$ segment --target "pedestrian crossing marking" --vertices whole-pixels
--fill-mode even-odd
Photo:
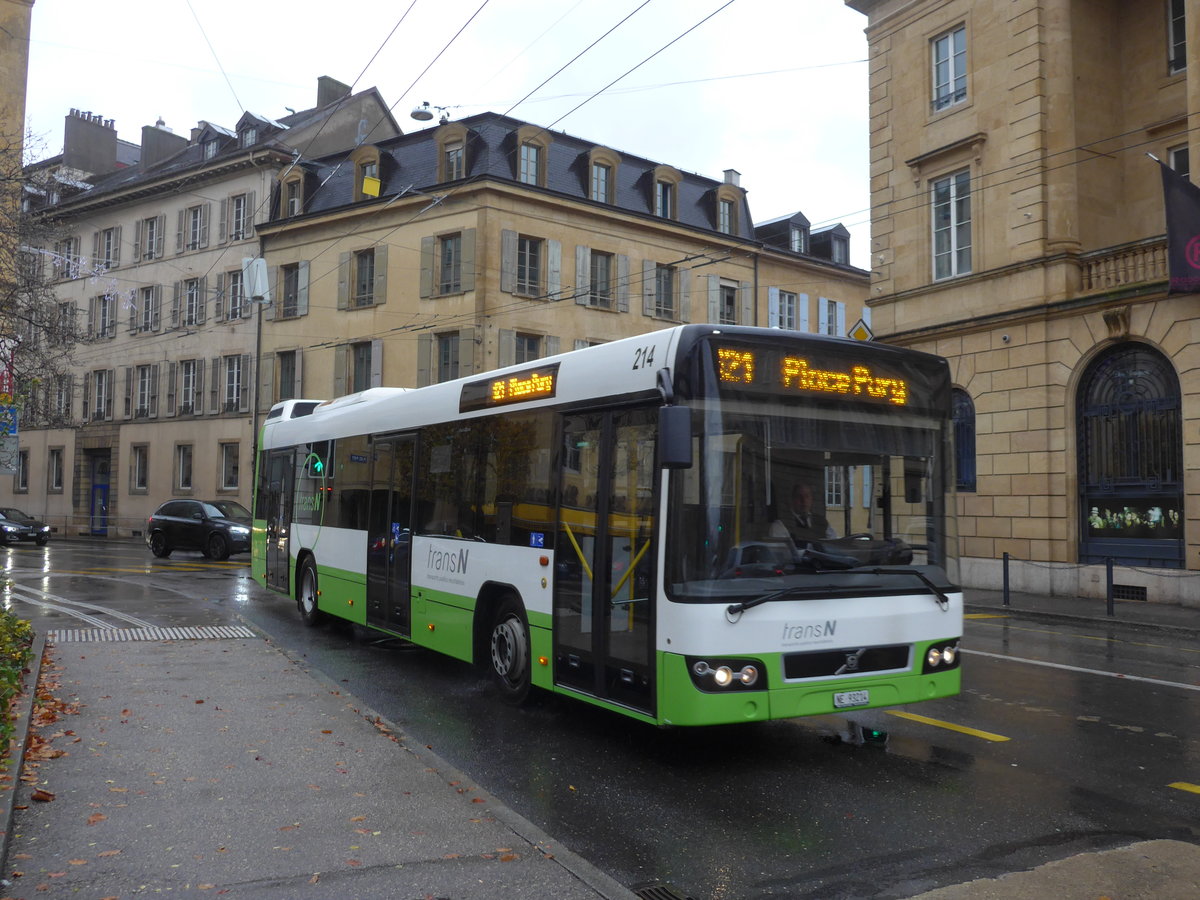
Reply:
[[[136,628],[106,628],[60,629],[50,630],[47,635],[48,640],[54,643],[158,641],[169,640],[243,639],[256,637],[255,633],[245,626],[235,625],[215,626],[160,626]]]

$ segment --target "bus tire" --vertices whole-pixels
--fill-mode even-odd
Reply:
[[[489,635],[489,666],[492,678],[505,702],[515,706],[522,705],[528,700],[531,688],[531,655],[528,623],[523,605],[514,594],[506,594],[498,604]]]
[[[321,623],[324,617],[318,606],[319,591],[318,586],[318,578],[315,564],[311,556],[307,556],[301,565],[299,576],[297,580],[297,604],[303,623],[309,627],[314,627]]]

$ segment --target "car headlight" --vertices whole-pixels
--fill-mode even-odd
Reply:
[[[2,529],[6,532],[13,533],[18,532],[22,529],[18,526],[12,525],[4,525]]]
[[[43,525],[40,529],[40,531],[44,533],[48,533],[50,530],[50,526],[46,525]]]
[[[229,529],[231,534],[238,536],[245,536],[249,535],[250,531],[249,527],[237,526],[233,526]]]

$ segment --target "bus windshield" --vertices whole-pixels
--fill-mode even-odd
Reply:
[[[903,577],[902,567],[916,566],[929,579],[948,588],[957,576],[957,535],[948,533],[953,521],[953,480],[944,469],[950,459],[947,431],[942,420],[914,411],[789,401],[726,400],[704,403],[698,410],[692,467],[672,473],[668,512],[667,586],[672,599],[686,601],[725,601],[782,591],[799,596],[806,587],[825,595],[912,591],[915,580]]]

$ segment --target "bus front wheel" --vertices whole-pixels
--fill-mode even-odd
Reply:
[[[313,627],[319,624],[323,617],[318,607],[318,579],[315,565],[311,557],[306,557],[301,567],[297,588],[297,603],[302,620],[308,627]]]
[[[504,597],[499,604],[493,620],[490,636],[490,665],[492,677],[505,701],[513,705],[522,705],[528,698],[531,686],[531,661],[529,632],[524,609],[519,599],[510,594]]]

